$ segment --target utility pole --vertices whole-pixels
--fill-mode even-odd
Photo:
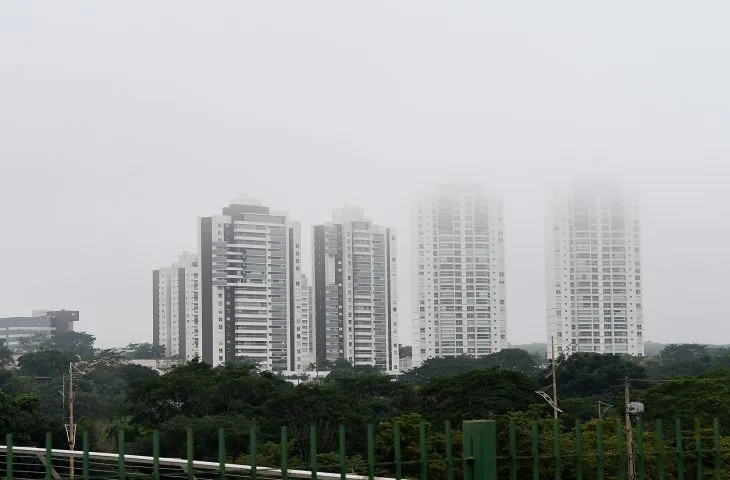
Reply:
[[[69,362],[68,383],[68,395],[67,399],[68,415],[68,422],[65,424],[69,450],[73,452],[75,449],[76,431],[76,427],[74,415],[75,391],[74,372],[73,362]],[[74,480],[75,466],[74,457],[72,453],[69,458],[69,479]]]
[[[554,415],[554,419],[558,419],[558,404],[557,393],[556,370],[556,363],[554,343],[554,337],[551,337],[551,355],[552,377],[552,389],[553,393]]]
[[[633,451],[633,436],[631,418],[629,410],[630,398],[630,380],[627,376],[625,380],[625,386],[624,390],[625,398],[625,428],[626,448],[628,463],[628,480],[635,480],[635,467]]]

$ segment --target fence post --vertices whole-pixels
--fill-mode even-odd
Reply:
[[[714,440],[713,444],[714,454],[714,480],[722,480],[722,452],[720,436],[720,427],[718,418],[714,418],[713,423],[713,434]]]
[[[187,444],[187,476],[188,480],[194,480],[194,442],[193,431],[191,428],[187,428],[186,432]]]
[[[45,469],[45,480],[52,480],[53,476],[52,471],[53,471],[52,462],[52,436],[51,432],[46,432],[46,446]]]
[[[124,430],[120,429],[118,436],[118,476],[120,480],[125,480],[126,478],[125,450],[125,439]]]
[[[402,478],[401,448],[401,426],[399,422],[395,422],[394,427],[394,454],[395,472],[395,476],[396,480],[401,480]]]
[[[452,437],[450,421],[446,420],[444,425],[445,441],[445,450],[447,465],[447,480],[453,480],[454,476],[453,465]]]
[[[90,462],[89,459],[89,452],[90,448],[89,441],[89,435],[88,431],[84,431],[82,438],[83,455],[82,466],[82,476],[83,480],[89,480],[90,476],[89,467]]]
[[[604,480],[604,462],[605,460],[603,442],[603,420],[598,420],[596,427],[596,451],[597,473],[597,480]]]
[[[419,428],[420,438],[419,444],[420,448],[420,480],[427,480],[428,475],[427,452],[427,445],[426,426],[425,422],[420,422]]]
[[[677,458],[677,472],[678,480],[684,480],[684,454],[683,449],[682,426],[681,420],[678,416],[675,420],[675,451]]]
[[[576,460],[576,480],[583,480],[583,460],[582,437],[582,432],[580,420],[576,420],[575,425],[575,442],[576,454],[575,452]]]
[[[497,480],[497,455],[496,426],[494,421],[478,420],[464,422],[463,427],[464,480]]]
[[[539,463],[539,434],[537,422],[533,421],[531,426],[532,448],[532,480],[539,480],[539,470],[540,472]]]
[[[644,437],[644,430],[643,421],[639,418],[637,422],[636,436],[637,452],[638,465],[637,467],[636,478],[639,480],[645,480],[645,460]]]
[[[6,475],[7,480],[13,480],[14,471],[13,464],[13,436],[11,432],[6,435],[6,457],[7,477]]]
[[[555,473],[554,476],[555,480],[561,480],[562,473],[561,456],[561,445],[560,422],[556,419],[553,423],[553,443],[554,441],[553,449],[555,469]]]
[[[618,480],[625,480],[626,462],[626,454],[624,446],[624,427],[620,419],[616,419],[616,446],[618,453]]]
[[[346,442],[346,428],[344,424],[339,425],[339,450],[340,472],[340,476],[341,480],[346,480],[347,474]]]
[[[516,440],[516,425],[514,420],[510,420],[508,429],[509,443],[510,467],[510,480],[517,480],[517,463]]]
[[[281,474],[282,480],[288,480],[288,432],[286,426],[281,426],[281,438],[280,442],[281,454]],[[225,478],[220,479],[225,480]]]
[[[367,452],[368,476],[369,480],[373,480],[374,478],[375,463],[374,456],[374,429],[373,424],[367,424]]]
[[[153,443],[152,447],[153,451],[153,476],[154,480],[160,480],[160,436],[158,430],[153,430]]]
[[[218,458],[219,480],[225,480],[226,476],[226,463],[227,457],[226,452],[225,431],[223,428],[219,428],[218,433]]]
[[[310,428],[310,454],[311,480],[317,480],[317,468],[318,470],[317,461],[317,455],[318,451],[317,446],[317,433],[316,426],[312,425]]]
[[[665,450],[664,433],[664,429],[663,424],[661,419],[656,419],[656,437],[658,453],[658,480],[665,480],[665,473],[666,469],[665,464]]]
[[[252,480],[257,480],[257,447],[256,426],[254,425],[250,427],[250,442],[251,468],[250,472]]]
[[[701,432],[701,426],[700,421],[697,417],[694,422],[695,432],[695,438],[696,460],[696,470],[697,480],[703,480],[703,459],[702,455]]]

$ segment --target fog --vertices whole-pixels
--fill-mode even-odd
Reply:
[[[310,225],[329,220],[332,209],[346,203],[360,205],[375,222],[399,229],[401,340],[409,344],[410,277],[408,247],[410,204],[414,194],[442,182],[478,183],[505,197],[509,341],[516,343],[545,340],[543,215],[547,192],[575,178],[613,178],[638,194],[642,211],[645,339],[657,341],[730,343],[730,324],[727,320],[730,214],[728,197],[730,101],[730,6],[725,2],[615,2],[602,6],[584,2],[446,2],[442,1],[170,2],[2,2],[0,15],[0,316],[25,315],[40,308],[73,308],[81,311],[80,329],[95,334],[103,347],[151,340],[151,270],[172,263],[182,250],[196,250],[196,217],[213,214],[238,194],[249,194],[303,222],[307,246]]]

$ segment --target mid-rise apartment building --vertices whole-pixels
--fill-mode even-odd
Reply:
[[[314,226],[312,230],[313,262],[313,277],[314,339],[315,359],[319,365],[343,359],[354,365],[372,365],[384,371],[397,371],[399,364],[398,350],[396,234],[393,229],[377,225],[364,216],[362,209],[355,207],[345,207],[334,212],[332,222]]]
[[[215,365],[240,359],[256,362],[264,370],[287,371],[295,370],[295,328],[301,270],[300,224],[290,221],[286,212],[275,211],[253,199],[243,198],[224,208],[221,214],[199,218],[200,296],[200,311],[203,361]]]
[[[500,351],[507,343],[506,283],[505,264],[503,202],[501,198],[489,194],[482,188],[475,186],[445,186],[418,200],[413,213],[412,226],[413,298],[412,315],[413,366],[417,367],[429,358],[459,356],[479,357]]]
[[[552,344],[556,355],[576,352],[592,352],[640,355],[644,353],[641,249],[639,209],[635,200],[615,185],[603,184],[584,184],[554,195],[546,217],[546,273],[548,358],[552,355]]]
[[[165,356],[189,360],[201,356],[201,337],[199,303],[199,279],[200,271],[197,255],[187,252],[179,256],[179,260],[170,266],[153,271],[153,344],[165,346]]]

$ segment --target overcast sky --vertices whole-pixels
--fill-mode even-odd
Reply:
[[[442,181],[480,183],[505,197],[509,339],[514,343],[545,340],[543,215],[546,191],[576,176],[612,177],[639,193],[642,209],[646,338],[657,341],[729,343],[730,201],[728,190],[730,167],[730,35],[728,2],[571,2],[331,1],[187,2],[183,1],[43,2],[3,1],[0,11],[0,316],[25,315],[38,308],[73,308],[82,311],[79,329],[94,333],[103,347],[151,340],[151,270],[172,263],[181,250],[196,250],[196,218],[214,213],[238,194],[247,193],[309,225],[329,220],[332,209],[344,203],[360,204],[374,221],[400,229],[400,313],[410,310],[410,280],[408,246],[410,200],[414,193]],[[410,328],[401,328],[404,343],[410,342]]]

